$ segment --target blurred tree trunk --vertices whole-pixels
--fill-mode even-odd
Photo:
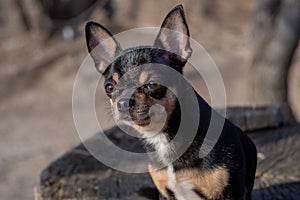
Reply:
[[[15,1],[0,0],[0,19],[2,28],[8,33],[15,32],[17,32],[22,33],[24,30],[24,28],[22,20],[20,15],[18,11],[17,4],[16,6]]]
[[[40,24],[46,24],[45,16],[42,12],[39,3],[35,0],[10,0],[12,1],[4,0],[0,0],[0,20],[2,28],[8,33],[28,34],[33,34],[36,39],[40,39],[41,28]]]
[[[254,7],[252,32],[253,36],[251,43],[252,45],[252,52],[250,64],[250,86],[252,89],[250,96],[250,101],[257,105],[272,104],[281,104],[283,113],[289,120],[293,116],[288,103],[288,72],[296,49],[298,45],[300,30],[300,0],[254,0]]]
[[[45,33],[41,30],[47,30],[47,26],[48,28],[50,26],[49,21],[45,15],[42,11],[41,7],[40,2],[39,2],[35,0],[14,0],[18,8],[18,11],[20,15],[23,22],[23,26],[25,27],[27,31],[33,35],[38,42],[41,42],[43,39],[42,33]]]
[[[217,8],[218,4],[217,6],[217,1],[215,0],[202,0],[202,13],[203,13],[205,17],[209,18],[213,18],[215,17],[217,12],[218,12]]]

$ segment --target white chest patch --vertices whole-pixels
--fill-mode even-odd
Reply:
[[[168,138],[165,134],[166,133],[161,133],[154,135],[155,136],[145,138],[147,143],[153,146],[160,161],[163,163],[169,164],[171,162],[173,153],[174,153],[173,146],[170,142]]]

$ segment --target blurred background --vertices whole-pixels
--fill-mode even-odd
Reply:
[[[0,193],[1,199],[9,200],[16,199],[33,199],[33,189],[39,182],[39,173],[53,160],[80,142],[74,125],[72,113],[72,89],[76,74],[81,63],[87,55],[84,32],[84,25],[89,20],[97,21],[110,29],[113,35],[132,28],[160,26],[166,14],[178,3],[183,3],[192,38],[199,42],[205,48],[217,65],[222,75],[225,84],[228,106],[251,106],[275,104],[280,105],[289,118],[300,120],[300,49],[297,50],[300,30],[300,0],[229,0],[225,1],[217,0],[159,0],[84,0],[0,0],[0,132],[1,136],[0,145]],[[209,94],[201,90],[201,84],[197,84],[193,73],[186,72],[187,78],[195,83],[196,88],[209,102]],[[107,102],[106,96],[101,95],[99,102]],[[104,109],[100,106],[99,110]]]

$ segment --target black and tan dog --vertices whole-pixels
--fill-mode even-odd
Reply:
[[[140,46],[122,50],[118,42],[109,31],[99,24],[92,22],[86,24],[86,38],[88,49],[99,72],[103,74],[105,78],[104,88],[111,101],[115,118],[119,120],[127,121],[143,135],[146,146],[156,150],[156,160],[163,163],[168,162],[174,153],[170,143],[177,133],[181,120],[182,111],[178,99],[172,90],[160,82],[166,75],[160,72],[156,66],[146,68],[142,66],[149,66],[157,64],[166,66],[181,74],[186,63],[192,52],[189,40],[189,33],[184,14],[183,8],[180,4],[170,11],[164,21],[153,46]],[[255,146],[245,133],[226,119],[220,136],[216,144],[209,154],[203,158],[199,157],[199,150],[208,129],[212,115],[217,113],[195,92],[197,102],[197,109],[200,113],[201,118],[197,124],[198,130],[195,138],[188,148],[181,156],[174,159],[172,163],[167,163],[167,167],[155,170],[155,165],[150,165],[152,178],[160,193],[161,199],[250,199],[255,177],[257,157]],[[168,30],[182,34],[177,37],[168,34]],[[194,113],[190,113],[187,117],[193,120]],[[160,105],[153,110],[153,105]],[[163,108],[164,112],[160,112],[159,108]],[[165,120],[164,125],[158,123]],[[159,134],[154,133],[159,129]],[[171,87],[177,88],[176,84]],[[155,127],[155,123],[160,124]]]

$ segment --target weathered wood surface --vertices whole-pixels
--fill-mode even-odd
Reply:
[[[251,131],[268,128],[276,128],[283,124],[285,121],[284,115],[283,114],[281,105],[277,104],[273,104],[273,105],[249,107],[231,107],[227,108],[226,113],[226,118],[240,127],[242,130],[247,131]]]
[[[254,200],[259,199],[265,200],[270,199],[285,199],[283,200],[291,199],[300,200],[300,124],[291,124],[278,129],[262,131],[256,132],[252,134],[258,149],[258,153],[259,159],[257,171],[257,176],[255,184],[255,189],[253,193]]]
[[[120,199],[129,200],[134,199],[139,200],[154,199],[158,199],[158,193],[154,186],[148,173],[140,174],[131,174],[117,171],[109,168],[97,160],[87,151],[85,147],[81,144],[68,152],[60,158],[49,165],[50,166],[41,173],[41,185],[35,190],[37,198],[36,199],[79,199],[106,199],[113,200]],[[144,151],[138,142],[138,140],[132,137],[128,137],[118,128],[113,128],[105,132],[111,141],[125,150],[139,152]],[[86,141],[87,143],[96,141],[100,138],[97,135]]]
[[[83,146],[79,145],[54,162],[46,169],[41,173],[41,184],[36,189],[36,199],[109,199],[134,199],[138,200],[149,199],[158,199],[158,194],[148,174],[131,174],[115,171],[103,165],[87,152]],[[254,140],[257,146],[259,154],[257,177],[253,194],[253,199],[257,200],[280,199],[287,199],[296,200],[300,199],[300,153],[300,124],[293,123],[280,128],[264,130],[248,133]],[[122,140],[122,148],[129,150],[139,151],[140,147],[134,140],[126,138],[118,128],[113,128],[107,132],[114,143],[119,144]]]

